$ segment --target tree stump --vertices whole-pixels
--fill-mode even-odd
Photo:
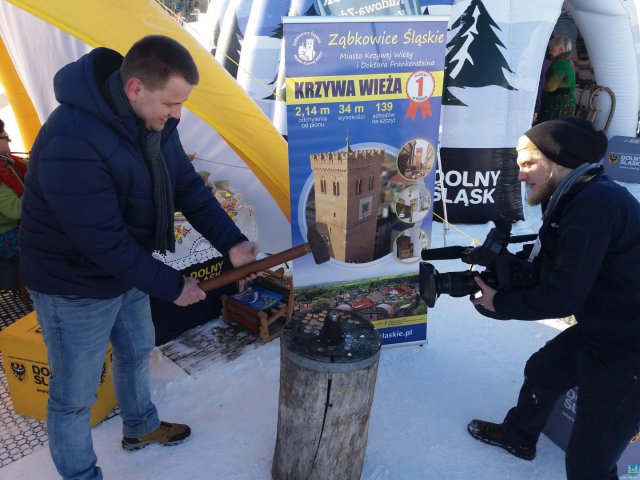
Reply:
[[[355,480],[360,478],[366,446],[370,411],[374,393],[381,343],[379,335],[368,320],[351,313],[322,311],[314,313],[295,313],[289,328],[284,330],[281,339],[281,363],[277,437],[272,467],[272,479],[277,480]]]

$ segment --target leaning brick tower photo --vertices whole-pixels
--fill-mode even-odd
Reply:
[[[310,154],[310,161],[314,177],[316,229],[328,242],[330,256],[335,259],[350,263],[365,263],[374,260],[377,219],[382,188],[380,177],[385,155],[384,149],[374,149],[352,150],[347,135],[347,145],[345,151]]]

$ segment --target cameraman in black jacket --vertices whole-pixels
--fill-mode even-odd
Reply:
[[[535,457],[537,440],[559,396],[577,385],[578,397],[575,422],[566,452],[567,480],[618,480],[616,463],[638,429],[640,420],[640,204],[628,191],[606,177],[596,163],[606,154],[607,138],[586,120],[570,117],[541,123],[525,133],[517,143],[519,174],[518,179],[529,186],[528,204],[546,204],[538,239],[530,257],[539,271],[541,284],[527,289],[496,291],[476,276],[481,295],[471,300],[481,312],[485,309],[501,318],[529,320],[575,316],[577,324],[568,328],[531,356],[525,367],[524,380],[516,406],[509,411],[501,425],[474,419],[467,426],[471,435],[484,442],[501,447],[518,457],[531,461]]]

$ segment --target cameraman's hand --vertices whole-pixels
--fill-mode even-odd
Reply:
[[[484,282],[480,276],[475,276],[474,280],[480,289],[481,291],[475,294],[482,294],[478,297],[471,296],[471,301],[474,305],[478,305],[487,310],[491,312],[495,312],[493,301],[496,291],[496,290],[489,286]]]

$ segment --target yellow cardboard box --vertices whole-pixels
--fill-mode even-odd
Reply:
[[[42,338],[40,327],[37,322],[35,312],[32,312],[4,329],[0,333],[0,348],[5,372],[14,409],[18,414],[44,420],[46,416],[46,409],[50,371],[47,360],[46,347]],[[105,360],[97,393],[98,397],[91,410],[91,425],[94,426],[104,419],[113,409],[116,403],[112,380],[111,367],[111,345],[109,345]]]

